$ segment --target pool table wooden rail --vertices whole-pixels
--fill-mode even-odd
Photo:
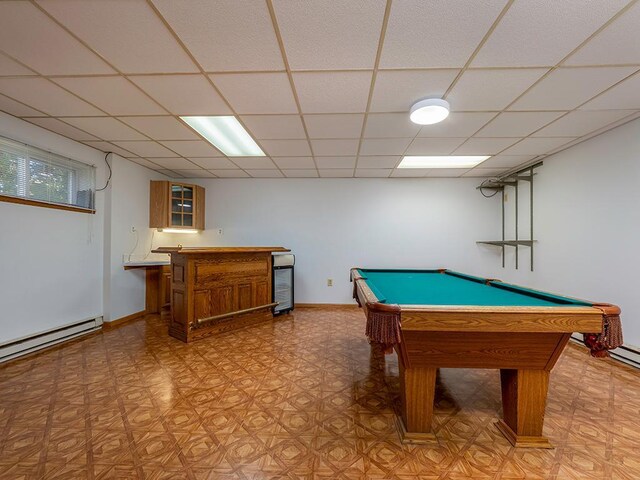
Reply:
[[[504,332],[599,332],[602,328],[603,309],[611,307],[620,310],[614,306],[603,305],[598,307],[580,306],[563,307],[527,306],[486,306],[444,305],[401,305],[379,302],[377,297],[367,284],[365,278],[358,272],[359,268],[352,268],[350,277],[354,283],[354,293],[367,315],[371,312],[386,313],[396,313],[401,316],[402,330],[435,331]],[[500,282],[492,278],[490,282]]]

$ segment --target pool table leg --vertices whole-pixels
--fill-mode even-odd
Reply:
[[[405,368],[400,361],[400,385],[402,405],[402,418],[399,424],[403,443],[428,443],[435,442],[436,438],[432,431],[432,426],[437,368],[425,367]]]
[[[545,370],[531,370],[501,369],[502,400],[503,406],[503,419],[497,422],[497,427],[515,447],[544,448],[553,448],[548,439],[542,434],[549,378],[549,372]]]

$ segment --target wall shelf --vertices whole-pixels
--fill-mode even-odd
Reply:
[[[476,188],[486,197],[491,197],[499,193],[501,194],[502,198],[501,206],[502,230],[501,240],[492,240],[478,241],[475,243],[486,245],[497,246],[502,249],[502,266],[505,267],[505,247],[515,247],[515,268],[518,269],[519,265],[519,247],[529,247],[531,272],[533,271],[534,259],[534,243],[536,242],[533,238],[533,197],[534,169],[542,165],[542,161],[523,169],[496,179],[485,181]],[[518,215],[519,211],[518,204],[518,186],[521,181],[530,182],[529,195],[529,222],[530,230],[529,239],[520,239],[518,229],[519,222]],[[515,199],[515,226],[514,239],[507,240],[505,237],[505,189],[508,187],[514,189]],[[490,195],[485,195],[483,190],[488,190],[494,192]]]

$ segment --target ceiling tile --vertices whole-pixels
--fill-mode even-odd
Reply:
[[[466,137],[471,136],[494,117],[497,114],[490,112],[452,112],[444,121],[436,124],[423,126],[417,137]]]
[[[358,168],[355,172],[355,176],[361,178],[384,178],[389,177],[393,169],[364,169]]]
[[[282,173],[276,169],[251,169],[246,171],[251,177],[258,178],[279,178],[283,177]]]
[[[346,114],[332,115],[328,114],[326,115],[305,115],[304,118],[310,138],[323,139],[352,138],[360,138],[364,116],[363,114]]]
[[[405,168],[401,169],[394,169],[391,174],[391,177],[401,178],[412,177],[424,177],[428,174],[428,169],[410,169]]]
[[[216,0],[214,9],[210,0],[191,0],[186,9],[184,3],[173,0],[153,0],[154,4],[205,70],[209,72],[220,71],[242,71],[283,69],[284,66],[266,2],[227,0]]]
[[[302,123],[299,115],[252,115],[248,116],[242,116],[241,120],[254,138],[259,140],[266,139],[305,139],[306,137]]]
[[[398,155],[399,156],[360,156],[357,161],[357,167],[360,169],[391,169],[395,167],[400,161],[402,157]]]
[[[452,69],[442,70],[412,71],[379,71],[376,77],[370,111],[375,112],[409,112],[410,107],[419,100],[426,98],[442,98],[459,71]],[[452,104],[452,109],[457,110],[457,106]]]
[[[500,114],[477,133],[474,135],[477,137],[525,137],[540,128],[563,115],[566,112],[506,112]]]
[[[198,140],[192,141],[186,140],[184,141],[164,141],[160,142],[166,147],[185,157],[204,157],[223,156],[221,152],[220,152],[208,142],[203,140]]]
[[[170,157],[168,158],[150,158],[147,159],[158,165],[164,168],[173,170],[177,171],[177,169],[198,169],[198,166],[192,162],[186,159],[178,157]]]
[[[0,78],[0,93],[6,95],[27,105],[53,116],[96,115],[104,115],[104,113],[82,100],[67,92],[58,86],[43,78],[21,77],[23,78]]]
[[[367,122],[364,134],[364,138],[374,138],[407,137],[414,138],[422,127],[410,121],[408,113],[393,113],[369,114],[367,118]]]
[[[508,149],[501,153],[505,155],[539,155],[544,154],[574,140],[574,138],[564,137],[542,138],[544,137],[537,138],[529,137],[514,145]]]
[[[162,75],[160,76],[133,76],[129,78],[174,115],[228,115],[232,113],[224,101],[203,75]]]
[[[406,155],[449,155],[460,145],[467,139],[464,138],[416,138],[406,151]]]
[[[533,137],[555,137],[582,136],[604,127],[617,121],[634,113],[632,110],[578,110],[570,113],[546,127],[535,133]]]
[[[465,177],[494,177],[502,174],[509,169],[501,168],[479,168],[477,167],[468,171],[461,176]]]
[[[491,70],[466,70],[447,98],[451,105],[452,110],[487,111],[498,111],[503,109],[524,92],[549,70],[546,69],[495,69]]]
[[[273,162],[269,157],[234,157],[233,162],[239,167],[243,169],[257,169],[261,170],[272,169],[277,169],[276,165]]]
[[[202,169],[180,169],[175,171],[186,178],[215,178],[214,174],[206,170]]]
[[[353,177],[354,171],[351,167],[351,169],[320,169],[319,171],[320,177],[329,178],[349,178]]]
[[[365,112],[367,104],[372,75],[372,71],[352,71],[348,72],[302,72],[292,73],[301,109],[304,114],[315,113],[358,113]]]
[[[53,79],[56,83],[112,115],[130,115],[161,114],[166,113],[160,106],[123,77],[91,77],[59,78]]]
[[[137,116],[135,117],[119,117],[119,119],[146,135],[155,140],[182,140],[199,139],[198,135],[191,130],[178,120],[171,116]]]
[[[271,157],[278,156],[310,156],[311,154],[307,140],[264,140],[260,142],[262,146]]]
[[[429,169],[425,177],[429,177],[433,178],[437,177],[450,178],[456,178],[461,176],[470,170],[466,168],[442,168],[440,169]]]
[[[254,113],[271,114],[298,113],[288,77],[285,73],[253,73],[251,74],[227,74],[209,75],[214,83],[236,112],[240,114],[249,114]]]
[[[640,4],[636,4],[599,33],[565,62],[566,65],[602,65],[625,64],[640,64],[640,28]]]
[[[158,172],[167,176],[171,178],[179,178],[177,179],[184,178],[184,177],[178,173],[170,170],[160,169],[159,168]]]
[[[314,155],[329,156],[333,156],[356,155],[358,152],[359,139],[347,139],[329,140],[323,139],[325,140],[311,140]]]
[[[114,143],[126,150],[130,151],[139,156],[150,158],[151,157],[175,157],[176,154],[163,146],[153,141],[119,141]]]
[[[109,117],[69,117],[64,119],[64,121],[76,127],[86,131],[104,140],[110,141],[117,140],[144,140],[147,138],[116,119]]]
[[[403,154],[411,142],[412,138],[391,138],[387,139],[363,139],[359,155],[373,155],[378,156],[395,155],[399,155]]]
[[[292,170],[283,170],[284,175],[289,178],[317,178],[319,173],[315,170],[307,169],[294,169]]]
[[[157,73],[180,72],[198,72],[197,68],[149,5],[143,1],[115,1],[37,0],[40,5],[93,49],[124,73]]]
[[[3,111],[14,116],[23,117],[28,117],[47,116],[45,114],[3,95],[0,95],[0,111]]]
[[[138,157],[134,157],[136,158],[128,158],[127,160],[138,165],[154,170],[163,170],[163,168],[156,164],[146,159]]]
[[[480,51],[474,59],[471,66],[553,66],[579,45],[626,4],[628,0],[614,0],[603,2],[593,2],[589,0],[578,0],[555,2],[549,2],[545,0],[516,1],[509,9]]]
[[[193,163],[203,168],[211,170],[216,169],[234,169],[238,167],[228,159],[224,157],[197,157],[195,158],[189,158]]]
[[[210,169],[211,173],[212,173],[218,177],[223,178],[246,178],[250,176],[247,173],[240,169]]]
[[[496,154],[501,151],[510,146],[520,139],[517,138],[470,138],[453,152],[456,155],[491,155]]]
[[[315,169],[316,166],[314,162],[313,157],[274,157],[272,159],[280,169]]]
[[[474,51],[487,31],[497,18],[507,1],[501,0],[485,2],[405,0],[401,2],[393,2],[380,64],[383,68],[432,67],[462,67]]]
[[[80,141],[91,140],[99,140],[99,139],[68,124],[54,118],[29,118],[28,121],[49,130],[72,139]]]
[[[640,74],[636,74],[621,82],[595,98],[580,107],[580,109],[590,110],[611,109],[640,109]]]
[[[344,2],[336,2],[332,0],[315,0],[311,2],[292,2],[288,0],[275,0],[274,7],[278,23],[291,69],[319,70],[373,68],[385,10],[385,0],[360,0]]]
[[[8,76],[31,75],[35,75],[35,72],[23,66],[17,62],[6,56],[0,53],[0,76]]]
[[[101,74],[116,73],[106,63],[79,42],[31,3],[20,1],[1,1],[0,6],[0,43],[3,51],[43,75]]]
[[[103,152],[112,152],[126,158],[136,157],[136,154],[134,153],[119,147],[119,146],[102,141],[95,142],[93,141],[84,141],[83,143],[87,145],[102,151]]]
[[[570,110],[575,108],[637,70],[635,67],[613,67],[601,68],[586,67],[582,68],[560,68],[553,71],[513,104],[509,109],[514,110]]]
[[[356,164],[356,157],[340,157],[316,156],[315,158],[318,169],[342,169],[349,168],[353,169]]]
[[[506,169],[514,167],[519,166],[536,157],[533,155],[496,155],[498,156],[493,156],[481,163],[477,168],[501,168]]]

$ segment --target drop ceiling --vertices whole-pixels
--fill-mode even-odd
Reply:
[[[309,3],[292,0],[82,0],[0,1],[0,110],[101,150],[112,151],[146,167],[176,178],[325,177],[494,176],[548,155],[640,116],[640,2],[627,0],[495,1],[487,2],[403,0],[315,0]],[[188,115],[236,115],[268,157],[227,158],[178,119]],[[493,155],[474,169],[396,169],[403,155]],[[446,98],[453,108],[450,117],[440,124],[420,127],[407,120],[411,103],[426,97]]]

